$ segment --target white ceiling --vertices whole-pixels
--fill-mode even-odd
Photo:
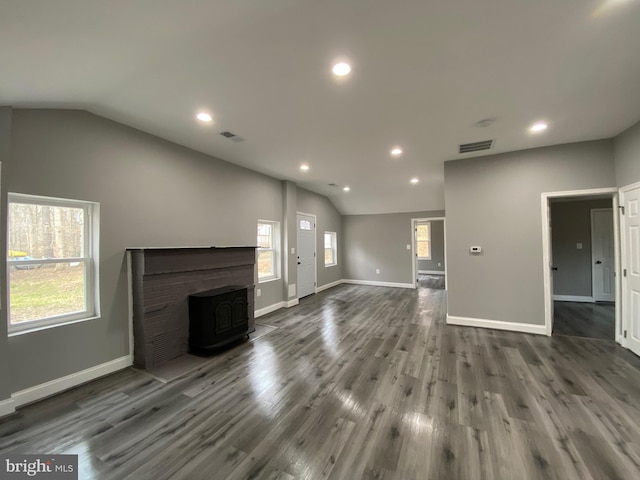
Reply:
[[[640,0],[393,0],[53,0],[0,0],[0,104],[18,107],[64,107],[85,109],[206,153],[300,185],[328,196],[346,214],[397,212],[444,209],[443,161],[464,157],[457,154],[457,144],[495,138],[493,153],[614,136],[640,119]],[[352,75],[339,81],[331,73],[331,65],[341,58],[352,64]],[[526,129],[536,120],[548,120],[550,127],[544,134],[532,135]],[[212,125],[200,125],[193,116],[199,110],[209,110],[214,117]],[[246,140],[237,144],[217,134],[227,128]],[[388,154],[393,145],[401,145],[405,152],[398,160]],[[488,116],[497,120],[485,129],[473,125]],[[327,184],[351,185],[349,194]],[[312,169],[303,175],[297,167],[306,161]],[[417,186],[408,184],[412,176],[421,178]]]

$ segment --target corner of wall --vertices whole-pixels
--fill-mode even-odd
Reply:
[[[6,252],[7,247],[6,243],[7,235],[6,227],[7,223],[7,177],[6,173],[10,162],[12,119],[12,107],[0,107],[0,251]],[[7,278],[4,272],[0,278],[0,416],[13,411],[13,402],[10,398],[12,385],[8,354],[7,309]],[[6,255],[0,255],[0,271],[6,272]]]

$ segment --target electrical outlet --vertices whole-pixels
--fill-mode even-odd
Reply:
[[[439,267],[441,267],[441,263],[439,261],[438,266]]]
[[[256,289],[256,296],[259,297],[261,296],[261,289]]]
[[[380,274],[380,269],[376,269],[376,274]]]

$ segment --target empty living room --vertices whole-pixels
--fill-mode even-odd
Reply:
[[[345,479],[453,480],[482,479],[630,479],[640,475],[640,0],[586,0],[578,2],[448,1],[214,1],[0,0],[0,248],[0,406],[0,479]]]

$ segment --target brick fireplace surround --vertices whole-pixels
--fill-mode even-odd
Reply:
[[[249,246],[231,247],[128,248],[131,280],[134,346],[134,366],[146,369],[151,369],[188,352],[188,336],[189,328],[188,295],[231,285],[242,285],[247,287],[249,333],[254,331],[254,291],[255,247]]]

